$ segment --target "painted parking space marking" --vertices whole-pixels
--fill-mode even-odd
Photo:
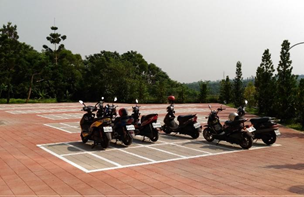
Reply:
[[[87,173],[130,167],[173,161],[202,157],[246,151],[279,146],[281,145],[277,144],[270,146],[259,144],[254,144],[253,147],[248,150],[241,149],[238,145],[234,145],[224,142],[219,144],[207,142],[201,139],[192,139],[187,137],[187,136],[160,134],[160,140],[155,143],[152,143],[148,141],[143,141],[139,138],[135,138],[132,144],[128,147],[119,142],[117,144],[113,139],[109,148],[104,151],[99,145],[92,149],[92,142],[90,141],[85,144],[79,141],[73,142],[66,142],[47,144],[42,144],[37,146],[81,170]],[[168,139],[172,137],[172,141]]]

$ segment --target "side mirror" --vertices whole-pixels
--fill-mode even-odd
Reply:
[[[209,109],[211,109],[211,105],[208,105]]]
[[[134,100],[137,102],[135,103],[138,103],[138,99]]]
[[[248,101],[247,100],[244,101],[245,103],[246,106],[248,103]]]
[[[101,97],[101,101],[105,100],[104,99],[104,97]]]
[[[79,100],[79,103],[81,104],[85,103],[81,100]]]
[[[117,101],[117,97],[115,97],[114,100],[115,103]]]

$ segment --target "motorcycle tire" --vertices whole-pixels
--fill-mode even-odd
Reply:
[[[133,140],[132,136],[128,133],[123,137],[122,141],[126,146],[130,146],[128,145],[132,144]]]
[[[204,129],[203,133],[203,137],[207,140],[205,141],[212,142],[214,139],[214,137],[211,132],[207,127],[206,129]]]
[[[88,138],[83,137],[82,134],[80,134],[82,142],[85,144],[88,140]]]
[[[265,133],[262,137],[262,141],[267,145],[270,145],[276,142],[276,135],[274,131],[270,132],[272,133],[266,134]]]
[[[166,134],[170,134],[171,133],[170,129],[166,126],[163,126],[162,129]]]
[[[197,139],[199,137],[201,130],[201,128],[197,128],[199,129],[195,129],[191,134],[191,136],[193,139]]]
[[[157,129],[153,129],[152,132],[152,136],[150,138],[151,141],[156,142],[157,141],[159,137],[159,133]]]
[[[248,149],[252,147],[253,142],[253,138],[247,133],[244,133],[242,137],[241,141],[239,145],[244,149]]]
[[[109,147],[110,143],[110,139],[104,134],[102,137],[101,145],[103,149],[104,148],[105,149]]]

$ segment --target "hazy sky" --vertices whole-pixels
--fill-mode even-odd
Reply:
[[[0,25],[10,22],[16,25],[20,37],[19,40],[32,46],[40,52],[43,44],[50,45],[46,38],[51,32],[50,27],[54,25],[54,19],[59,33],[68,37],[62,44],[74,53],[80,53],[84,59],[87,55],[98,53],[103,50],[116,51],[121,54],[131,50],[136,51],[142,55],[148,63],[154,63],[169,75],[171,79],[187,83],[202,80],[217,80],[222,79],[224,74],[229,76],[232,80],[235,76],[236,64],[239,60],[242,64],[243,78],[255,76],[256,70],[260,63],[264,50],[269,48],[276,69],[278,65],[282,41],[286,39],[293,45],[299,42],[304,42],[304,0],[298,0],[50,0],[0,0]],[[304,44],[295,47],[290,51],[294,74],[304,74]]]

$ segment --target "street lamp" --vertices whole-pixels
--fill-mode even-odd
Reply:
[[[287,50],[290,51],[290,49],[298,45],[303,44],[304,44],[304,42],[300,42],[298,43],[297,43],[291,46],[291,47]]]

